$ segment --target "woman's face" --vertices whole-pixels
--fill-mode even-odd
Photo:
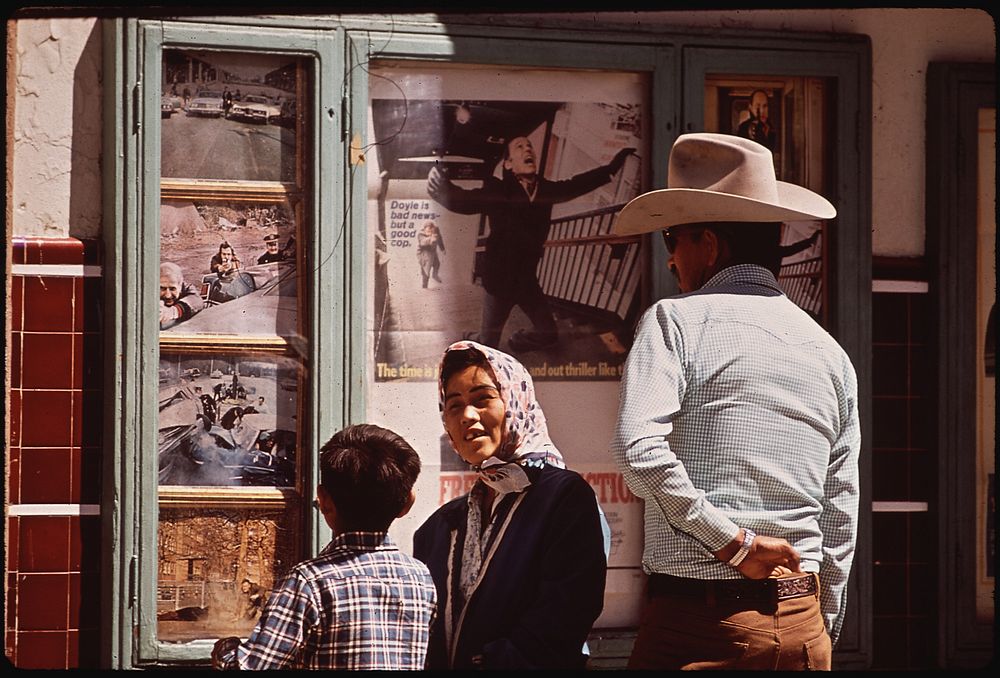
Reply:
[[[445,385],[444,424],[455,448],[463,460],[476,467],[497,453],[502,443],[505,409],[498,387],[489,370],[477,365],[467,367],[451,376]]]

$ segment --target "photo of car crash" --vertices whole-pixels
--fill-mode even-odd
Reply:
[[[265,95],[248,94],[239,101],[232,102],[228,112],[229,119],[241,121],[268,124],[278,124],[281,114],[281,107]]]
[[[273,54],[177,49],[164,49],[161,77],[161,176],[177,179],[295,182],[297,142],[302,121],[296,116],[297,100],[304,95],[302,84],[306,66],[300,58]]]
[[[296,477],[299,364],[293,359],[280,356],[254,355],[208,356],[200,354],[161,354],[159,365],[159,486],[265,487],[294,488]]]
[[[196,202],[188,200],[164,200],[161,207],[160,324],[161,336],[185,335],[294,336],[298,331],[298,290],[295,213],[290,205],[225,202]]]

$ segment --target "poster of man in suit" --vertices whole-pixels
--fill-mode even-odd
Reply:
[[[510,353],[523,362],[537,380],[616,380],[631,336],[631,325],[643,304],[641,239],[619,239],[609,235],[613,215],[640,190],[647,133],[643,129],[643,87],[631,74],[606,74],[611,91],[577,81],[576,74],[500,74],[486,89],[480,80],[460,73],[393,73],[395,87],[373,79],[369,164],[370,224],[376,250],[373,344],[377,380],[434,380],[442,349],[454,340],[473,339]],[[447,249],[432,277],[421,273],[421,235],[426,223],[433,223]]]

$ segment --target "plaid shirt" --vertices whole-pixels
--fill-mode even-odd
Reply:
[[[436,590],[429,571],[424,564],[401,552],[384,532],[350,532],[335,537],[317,556],[296,565],[267,600],[260,620],[248,640],[222,658],[222,669],[388,669],[421,670],[424,666],[430,630],[436,611]]]
[[[858,465],[860,442],[856,373],[848,356],[832,337],[781,292],[773,275],[759,266],[739,265],[721,270],[700,291],[656,302],[642,317],[621,381],[619,418],[612,444],[613,455],[632,491],[645,499],[644,571],[703,579],[736,579],[743,575],[711,555],[731,541],[742,526],[768,536],[786,538],[800,553],[802,570],[820,573],[822,611],[832,639],[837,642],[846,603],[846,585],[856,543],[859,486]]]

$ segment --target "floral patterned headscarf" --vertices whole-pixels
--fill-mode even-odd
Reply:
[[[480,466],[474,467],[479,479],[469,492],[466,530],[461,555],[458,584],[463,600],[467,600],[474,589],[496,526],[493,519],[493,511],[484,514],[482,500],[490,487],[494,492],[493,510],[505,496],[518,495],[529,487],[545,464],[565,468],[563,457],[549,438],[545,417],[535,395],[532,378],[524,366],[510,355],[473,341],[463,340],[452,344],[446,349],[441,366],[450,351],[472,349],[484,356],[491,369],[505,407],[505,429],[502,433],[500,449]],[[445,612],[450,645],[455,622],[450,596]],[[444,423],[445,385],[439,375],[439,406]]]
[[[452,343],[446,350],[444,355],[456,350],[472,349],[482,354],[491,368],[504,404],[506,425],[496,457],[505,462],[533,460],[564,468],[565,464],[563,457],[549,437],[545,416],[536,398],[532,379],[526,368],[513,357],[496,349],[468,340]],[[439,375],[439,408],[444,423],[445,386]]]

